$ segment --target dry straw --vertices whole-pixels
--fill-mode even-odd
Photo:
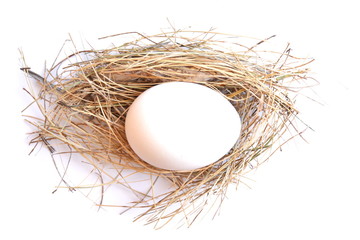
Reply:
[[[26,116],[27,121],[35,127],[31,144],[43,143],[50,151],[52,157],[79,158],[92,168],[91,172],[97,176],[92,185],[73,185],[66,179],[70,164],[66,163],[61,174],[60,167],[56,165],[62,180],[61,186],[74,190],[80,188],[100,189],[100,196],[97,204],[102,207],[116,205],[104,203],[110,186],[128,189],[127,193],[134,197],[130,202],[120,203],[116,206],[128,209],[137,208],[141,210],[136,219],[146,218],[147,223],[154,223],[156,227],[161,227],[177,216],[181,216],[182,222],[190,226],[206,206],[212,206],[212,201],[220,205],[229,186],[241,183],[241,179],[248,170],[256,167],[265,161],[288,140],[302,133],[297,128],[297,111],[293,105],[299,89],[308,85],[307,66],[312,60],[297,58],[291,55],[289,45],[281,51],[264,51],[259,48],[271,39],[258,40],[211,32],[177,31],[148,36],[137,33],[118,34],[110,39],[119,38],[133,34],[136,39],[117,46],[101,50],[94,49],[77,51],[60,61],[40,76],[25,66],[22,70],[39,85],[38,91],[29,91],[42,117]],[[242,122],[241,136],[231,151],[213,164],[190,172],[181,172],[158,169],[142,161],[130,148],[125,135],[124,125],[127,110],[137,96],[147,89],[161,82],[182,81],[201,84],[220,92],[232,103],[240,115]],[[250,46],[245,46],[241,41],[250,42]]]

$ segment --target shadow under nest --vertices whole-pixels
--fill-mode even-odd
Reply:
[[[89,50],[79,51],[58,62],[41,77],[26,67],[22,69],[39,84],[39,91],[31,94],[41,113],[43,118],[28,117],[27,121],[35,127],[34,136],[31,143],[45,143],[54,155],[53,143],[57,141],[71,149],[57,154],[78,153],[87,162],[107,181],[93,187],[102,187],[107,184],[118,184],[131,190],[138,196],[138,200],[122,205],[131,208],[144,209],[137,219],[146,217],[148,223],[168,222],[180,213],[184,213],[184,218],[189,226],[196,219],[212,196],[224,197],[229,184],[239,184],[245,172],[254,168],[269,158],[275,151],[292,137],[283,137],[289,132],[300,134],[294,122],[298,113],[294,106],[295,97],[298,89],[290,87],[295,83],[303,87],[306,83],[308,70],[306,66],[313,60],[297,58],[291,55],[288,46],[280,53],[272,53],[276,60],[268,61],[260,57],[262,53],[254,50],[265,41],[256,40],[252,46],[246,47],[237,43],[229,43],[223,40],[216,40],[216,36],[228,37],[219,33],[203,32],[186,32],[198,37],[187,37],[181,31],[150,36],[139,35],[138,39],[118,46],[102,50]],[[191,171],[172,171],[156,168],[141,160],[130,148],[125,135],[125,120],[127,110],[135,99],[147,89],[158,84],[173,81],[191,82],[207,86],[223,94],[233,105],[241,117],[242,127],[239,139],[231,151],[216,162],[205,167]],[[125,172],[132,176],[139,174],[151,176],[148,190],[139,191],[127,178]],[[154,191],[158,179],[166,180],[171,187],[162,191]],[[225,45],[235,47],[241,50],[227,51]],[[63,178],[66,187],[77,188],[69,185]],[[102,205],[103,195],[99,204]]]

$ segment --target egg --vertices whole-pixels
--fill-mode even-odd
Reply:
[[[144,161],[158,168],[177,171],[188,171],[203,167],[216,162],[229,152],[237,141],[240,135],[241,127],[241,120],[239,114],[230,102],[220,93],[206,86],[194,83],[182,82],[167,82],[151,87],[139,95],[128,109],[125,122],[125,131],[128,142],[133,151]]]

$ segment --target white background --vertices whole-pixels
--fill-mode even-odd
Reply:
[[[316,1],[312,0],[292,1],[210,1],[106,1],[20,1],[1,3],[0,12],[1,35],[0,42],[1,119],[0,218],[0,239],[123,239],[128,238],[145,239],[221,239],[225,238],[246,239],[360,239],[360,158],[358,154],[359,144],[359,67],[360,47],[358,1]],[[129,217],[96,210],[90,201],[80,194],[63,191],[51,194],[59,179],[45,150],[30,156],[26,155],[30,149],[27,144],[29,140],[25,134],[29,129],[21,116],[21,111],[29,100],[22,88],[26,86],[20,68],[18,48],[22,48],[26,55],[27,63],[36,71],[42,72],[45,60],[52,61],[69,33],[93,42],[98,37],[121,32],[134,31],[150,34],[169,27],[167,17],[176,28],[186,28],[190,26],[195,30],[207,30],[214,27],[220,32],[265,38],[276,33],[278,41],[290,42],[296,54],[317,59],[311,67],[320,85],[314,88],[322,105],[307,101],[299,101],[302,119],[316,130],[306,132],[307,144],[299,139],[290,144],[252,175],[251,189],[241,187],[238,191],[229,193],[219,216],[213,220],[205,218],[189,228],[175,229],[171,227],[156,231],[139,223],[132,223]]]

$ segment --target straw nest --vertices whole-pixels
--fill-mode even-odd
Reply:
[[[27,117],[27,121],[35,127],[31,144],[43,143],[50,151],[52,156],[78,157],[91,168],[96,177],[92,185],[70,184],[66,172],[71,167],[69,163],[62,168],[64,172],[60,174],[60,168],[56,165],[62,180],[62,186],[74,190],[80,188],[100,189],[99,206],[116,206],[105,202],[109,185],[127,189],[127,194],[134,196],[129,202],[119,203],[117,207],[136,208],[141,210],[137,219],[146,217],[147,223],[155,223],[158,228],[180,214],[189,226],[210,202],[211,199],[224,199],[227,188],[232,184],[239,184],[245,173],[268,159],[277,149],[294,136],[301,132],[295,128],[298,112],[293,105],[298,90],[306,84],[308,70],[306,65],[313,60],[297,58],[291,55],[289,46],[278,52],[257,50],[260,46],[270,39],[259,40],[250,39],[253,44],[246,46],[240,43],[242,38],[213,32],[183,32],[179,31],[148,36],[135,33],[136,39],[117,46],[101,50],[95,49],[76,51],[47,70],[43,76],[37,75],[26,66],[22,69],[40,85],[38,92],[30,92],[43,117]],[[230,152],[213,164],[196,170],[183,172],[158,169],[141,160],[131,149],[126,139],[124,126],[127,110],[134,100],[147,89],[160,83],[174,81],[181,81],[201,84],[220,92],[231,102],[238,112],[242,121],[241,137]],[[263,54],[272,57],[264,59]]]

